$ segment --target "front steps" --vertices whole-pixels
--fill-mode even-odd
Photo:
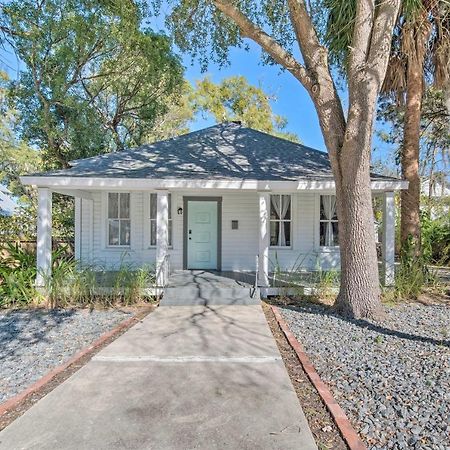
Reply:
[[[160,305],[165,306],[217,305],[256,305],[260,304],[260,295],[259,290],[255,290],[250,284],[230,278],[221,276],[213,272],[199,271],[176,271],[169,279],[168,285],[165,289]]]

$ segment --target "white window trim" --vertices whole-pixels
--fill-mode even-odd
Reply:
[[[339,245],[337,246],[321,246],[320,243],[320,197],[323,195],[336,195],[334,191],[327,192],[326,191],[315,194],[315,207],[314,222],[315,234],[314,232],[315,240],[315,248],[316,252],[329,253],[339,253],[340,249]]]
[[[154,250],[156,250],[156,245],[150,245],[151,232],[150,221],[150,194],[157,194],[158,191],[147,191],[144,193],[143,218],[143,226],[144,234],[143,232],[144,242],[144,248]],[[174,196],[172,192],[168,192],[171,196],[171,217],[170,221],[172,222],[172,245],[167,246],[170,250],[174,248],[174,212],[173,214],[174,206]]]
[[[292,250],[294,247],[293,242],[294,244],[294,232],[293,234],[294,226],[294,220],[296,209],[295,211],[294,199],[293,201],[294,195],[290,192],[270,192],[270,196],[275,195],[290,195],[291,208],[290,231],[291,237],[290,246],[270,246],[270,227],[272,220],[270,219],[271,203],[271,197],[269,197],[268,225],[269,241],[269,250]]]
[[[119,251],[123,252],[124,249],[131,249],[133,244],[133,196],[131,192],[127,191],[115,191],[108,191],[102,192],[101,207],[101,222],[102,224],[101,229],[103,246],[103,250],[114,251]],[[130,196],[130,245],[109,245],[109,229],[108,206],[108,193],[122,193],[129,194]],[[94,213],[95,216],[95,210]]]

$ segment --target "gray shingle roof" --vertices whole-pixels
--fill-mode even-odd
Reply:
[[[244,127],[237,123],[230,122],[217,125],[171,139],[141,146],[134,149],[73,161],[68,169],[38,174],[44,176],[59,176],[82,177],[160,179],[271,180],[289,181],[301,179],[326,179],[332,178],[330,163],[326,153],[249,128]],[[375,175],[374,178],[386,178]]]

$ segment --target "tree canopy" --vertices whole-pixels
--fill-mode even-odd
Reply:
[[[262,88],[249,84],[244,76],[233,76],[222,80],[219,84],[215,84],[208,78],[196,82],[195,88],[191,97],[194,111],[198,111],[212,115],[217,122],[228,121],[240,121],[246,126],[297,142],[298,138],[295,134],[284,131],[287,124],[287,118],[273,113],[270,101],[275,99],[266,93]]]
[[[13,195],[24,200],[28,199],[26,193],[24,186],[20,183],[19,176],[25,173],[30,173],[39,170],[41,164],[41,160],[39,152],[27,145],[25,141],[18,139],[15,132],[18,120],[18,112],[12,108],[8,99],[8,88],[9,80],[7,76],[4,72],[0,72],[0,184],[7,186]]]
[[[25,66],[14,86],[14,95],[21,114],[21,135],[46,153],[46,167],[65,166],[69,159],[80,158],[103,152],[119,150],[127,146],[140,144],[158,116],[166,114],[166,97],[177,93],[182,83],[182,65],[172,51],[169,40],[166,36],[154,33],[143,26],[141,10],[132,1],[118,0],[105,2],[90,0],[42,0],[38,2],[28,0],[10,2],[2,9],[2,21],[9,31],[12,45]]]
[[[250,84],[244,76],[231,76],[216,84],[208,77],[198,80],[192,85],[186,81],[183,86],[183,95],[168,98],[168,112],[157,120],[152,130],[147,136],[148,142],[170,138],[189,131],[190,125],[200,116],[211,117],[218,123],[226,121],[240,121],[246,126],[283,138],[298,142],[300,138],[294,133],[286,131],[287,119],[283,116],[273,113],[273,104],[276,100],[275,96],[269,94],[262,87]]]

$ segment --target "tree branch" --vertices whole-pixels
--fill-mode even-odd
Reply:
[[[313,24],[307,10],[304,0],[288,0],[288,5],[290,13],[290,19],[294,29],[299,47],[305,62],[307,70],[314,69],[317,63],[321,63],[320,59],[322,54],[328,52],[320,43]]]
[[[237,8],[226,0],[213,0],[213,2],[218,9],[235,23],[238,27],[242,36],[252,39],[258,44],[279,64],[284,67],[307,88],[311,89],[313,84],[311,79],[305,67],[296,60],[291,53],[287,52],[278,42],[251,21]]]
[[[401,4],[401,0],[384,0],[378,5],[372,31],[369,52],[367,58],[367,62],[370,70],[374,72],[377,79],[380,80],[380,86],[384,79],[387,67],[388,57],[390,53],[392,37],[392,31],[396,22]]]
[[[375,10],[375,0],[361,0],[356,2],[356,14],[353,32],[352,45],[349,55],[349,78],[353,77],[360,70],[364,67],[367,61],[372,35],[372,27]]]

